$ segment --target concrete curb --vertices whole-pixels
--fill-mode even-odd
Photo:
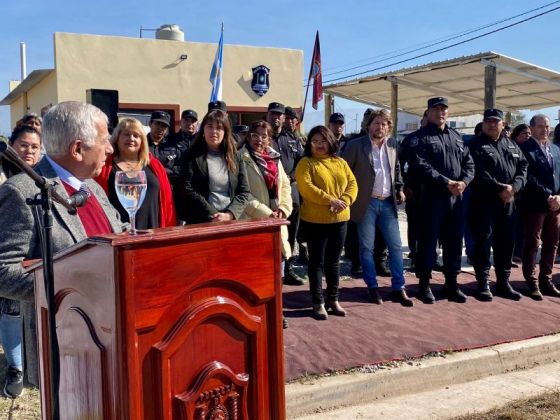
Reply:
[[[547,336],[471,350],[407,362],[398,367],[387,368],[371,373],[353,373],[307,380],[286,385],[287,418],[293,418],[323,410],[330,410],[340,407],[366,403],[381,399],[426,391],[451,385],[464,383],[490,376],[560,361],[560,334]]]

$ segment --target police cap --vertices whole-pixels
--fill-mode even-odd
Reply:
[[[503,111],[498,109],[492,108],[484,110],[484,120],[490,119],[503,120]]]
[[[225,102],[223,101],[218,100],[218,101],[209,102],[208,105],[208,112],[213,110],[218,109],[224,112],[227,112],[227,107]]]
[[[345,119],[343,114],[339,113],[334,113],[330,115],[329,121],[330,123],[334,123],[339,122],[345,123]]]
[[[233,132],[237,134],[243,133],[247,133],[249,131],[249,127],[246,125],[234,125],[233,128]]]
[[[169,127],[170,125],[170,116],[167,112],[157,110],[159,111],[153,111],[150,118],[150,123],[156,121],[161,122],[165,124]]]
[[[181,115],[181,119],[185,119],[190,118],[195,120],[196,121],[198,120],[198,116],[196,112],[193,110],[187,109],[189,110],[184,110]]]
[[[284,105],[280,103],[276,102],[270,102],[268,106],[268,112],[277,112],[283,114],[287,113],[286,112],[286,109]]]
[[[447,107],[448,107],[448,102],[447,98],[443,97],[433,97],[435,98],[430,98],[427,103],[428,108],[431,108],[439,105],[443,105]]]
[[[298,118],[298,116],[296,112],[292,107],[288,106],[286,106],[285,109],[285,113],[286,117],[291,119],[296,118]]]

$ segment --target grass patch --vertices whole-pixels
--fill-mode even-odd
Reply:
[[[503,407],[491,410],[487,412],[478,414],[472,414],[453,418],[452,420],[547,420],[560,419],[560,392],[556,392],[546,393],[539,396],[527,399],[515,401]]]
[[[24,392],[22,396],[14,400],[10,398],[5,397],[1,391],[0,396],[0,419],[19,420],[28,420],[41,419],[41,415],[40,396],[39,389],[26,383]],[[0,354],[0,390],[3,391],[5,376],[7,368],[6,361],[2,351]]]

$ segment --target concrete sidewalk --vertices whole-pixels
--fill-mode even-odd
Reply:
[[[560,362],[490,377],[467,383],[447,386],[436,390],[424,392],[383,400],[368,404],[360,405],[297,418],[301,420],[335,419],[339,420],[356,419],[432,420],[437,419],[447,419],[457,416],[484,412],[496,408],[506,406],[516,400],[537,396],[547,392],[552,392],[560,390]]]
[[[336,418],[341,420],[361,418],[410,419],[424,419],[447,418],[475,411],[483,411],[505,404],[509,401],[556,390],[560,387],[560,334],[548,336],[461,352],[453,353],[401,363],[395,367],[395,363],[369,369],[374,373],[353,373],[299,381],[286,385],[287,417],[293,419],[321,419]]]

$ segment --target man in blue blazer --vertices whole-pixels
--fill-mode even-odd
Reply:
[[[529,163],[527,184],[523,192],[523,200],[525,204],[525,242],[522,259],[523,274],[530,292],[530,296],[536,300],[543,300],[543,294],[560,298],[560,292],[552,282],[552,269],[557,250],[560,230],[560,148],[549,141],[550,121],[546,115],[536,114],[530,121],[532,137],[520,146]],[[540,240],[542,243],[540,267],[538,278],[536,270],[536,255]]]

